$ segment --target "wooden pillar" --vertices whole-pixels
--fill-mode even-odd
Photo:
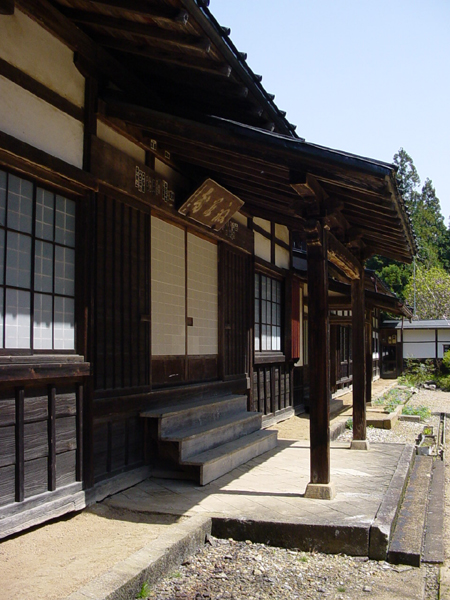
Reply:
[[[373,363],[373,343],[372,339],[373,335],[372,321],[373,317],[373,309],[369,308],[367,311],[368,318],[368,322],[366,330],[366,390],[365,394],[366,398],[366,403],[370,403],[372,396]]]
[[[353,437],[352,448],[357,449],[368,449],[366,438],[366,366],[365,327],[364,276],[363,268],[360,269],[360,277],[352,280],[351,288],[352,300],[352,349],[353,371]]]
[[[327,233],[318,222],[308,223],[307,233],[308,267],[308,330],[310,382],[310,482],[307,487],[305,497],[328,499],[333,498],[335,493],[333,485],[330,481],[330,341],[328,299]]]

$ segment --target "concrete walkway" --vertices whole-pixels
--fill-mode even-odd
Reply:
[[[154,515],[155,521],[163,515],[174,515],[180,518],[178,528],[173,525],[168,537],[162,536],[68,597],[72,600],[132,599],[144,580],[153,582],[164,572],[179,564],[210,531],[217,536],[272,544],[278,546],[383,558],[398,504],[408,473],[413,447],[399,444],[375,444],[370,451],[351,450],[343,444],[333,444],[331,452],[332,474],[337,490],[335,500],[327,501],[305,499],[303,494],[309,479],[309,449],[307,443],[281,440],[278,448],[252,461],[204,487],[185,481],[149,479],[104,501],[105,506],[124,513]]]
[[[188,481],[152,478],[107,499],[99,507],[129,524],[144,522],[150,527],[153,520],[158,531],[130,553],[89,580],[89,572],[83,585],[73,583],[73,593],[60,596],[72,600],[132,600],[144,581],[153,582],[188,556],[203,542],[207,533],[222,537],[261,542],[284,547],[384,558],[393,522],[409,470],[413,448],[400,444],[372,444],[370,451],[350,450],[347,444],[332,442],[331,455],[332,480],[336,487],[336,496],[332,501],[306,499],[303,494],[309,481],[309,444],[307,440],[300,441],[281,439],[277,448],[255,459],[204,487]],[[114,530],[108,534],[106,527],[102,546],[115,545]],[[32,547],[36,530],[20,535]],[[68,578],[69,571],[62,560],[60,578]],[[30,581],[40,574],[26,573]],[[67,545],[71,543],[69,528],[67,528]],[[84,547],[85,552],[89,558],[89,547]],[[90,558],[95,563],[95,550]],[[170,524],[161,528],[161,522]]]

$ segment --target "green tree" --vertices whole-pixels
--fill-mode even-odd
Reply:
[[[413,307],[415,298],[415,317],[419,319],[450,319],[450,275],[441,267],[436,267],[428,268],[424,266],[418,266],[416,269],[415,281],[413,276],[404,289],[406,301]]]

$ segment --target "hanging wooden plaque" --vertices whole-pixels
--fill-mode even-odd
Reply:
[[[178,212],[214,230],[221,230],[230,220],[237,211],[243,206],[244,202],[212,179],[207,179],[183,204],[178,210]]]

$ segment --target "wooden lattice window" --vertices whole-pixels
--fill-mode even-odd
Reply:
[[[261,273],[255,273],[255,352],[282,352],[282,284],[279,280],[272,278]]]
[[[10,351],[75,351],[75,202],[38,186],[33,182],[0,170],[0,348]]]

